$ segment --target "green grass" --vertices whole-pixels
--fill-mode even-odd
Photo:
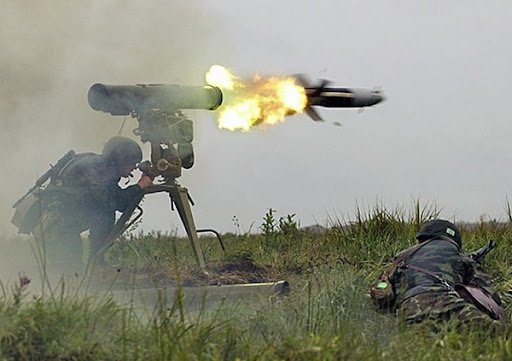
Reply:
[[[278,218],[273,210],[263,217],[260,234],[228,234],[223,236],[228,251],[224,254],[214,238],[201,238],[210,269],[229,263],[249,261],[267,269],[269,279],[288,279],[292,286],[292,293],[284,298],[261,299],[252,303],[222,304],[212,308],[191,312],[184,305],[180,293],[171,305],[161,304],[143,314],[129,307],[122,307],[106,296],[76,297],[74,292],[61,282],[50,292],[36,296],[26,284],[4,285],[0,294],[0,360],[346,360],[512,360],[512,328],[508,325],[491,335],[484,330],[463,330],[458,332],[448,325],[439,332],[433,333],[429,325],[403,327],[392,315],[376,312],[367,294],[369,285],[391,256],[399,250],[414,243],[413,238],[421,223],[438,215],[435,209],[417,203],[410,212],[403,209],[390,210],[380,205],[366,211],[356,210],[355,221],[334,220],[331,227],[320,233],[305,232],[299,228],[293,215]],[[138,236],[115,245],[108,254],[112,267],[126,267],[144,273],[156,274],[165,268],[171,276],[179,269],[181,280],[194,273],[194,259],[187,240],[157,233]],[[498,241],[498,248],[489,255],[484,264],[502,292],[507,314],[511,314],[511,222],[482,221],[475,224],[461,224],[465,250],[469,251],[484,245],[491,239]]]

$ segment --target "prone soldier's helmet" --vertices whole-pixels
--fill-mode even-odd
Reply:
[[[102,151],[102,155],[110,164],[121,165],[133,164],[134,165],[142,161],[142,150],[138,144],[133,140],[129,138],[120,136],[114,136],[107,141]]]
[[[419,231],[416,235],[416,239],[420,242],[422,242],[435,237],[447,237],[451,239],[457,243],[460,249],[461,245],[461,234],[458,228],[451,222],[444,220],[437,219],[429,221],[422,226]]]

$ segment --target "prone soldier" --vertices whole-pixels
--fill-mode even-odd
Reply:
[[[505,318],[499,295],[491,284],[489,275],[484,272],[480,264],[470,257],[461,254],[462,241],[460,232],[454,224],[445,220],[432,220],[423,225],[416,237],[419,243],[397,254],[393,262],[383,273],[371,289],[371,295],[379,309],[392,310],[406,323],[413,324],[429,320],[434,321],[446,321],[453,320],[459,325],[465,324],[478,327],[484,325],[496,324]]]

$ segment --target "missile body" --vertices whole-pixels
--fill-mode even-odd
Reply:
[[[308,102],[304,111],[314,120],[319,121],[323,120],[319,113],[315,110],[314,106],[320,106],[332,108],[357,108],[373,106],[385,99],[381,92],[377,90],[354,88],[328,87],[331,81],[323,79],[317,85],[313,86],[309,79],[304,74],[298,74],[294,76],[298,84],[302,85],[306,91]]]
[[[366,107],[374,105],[384,100],[384,96],[377,90],[350,88],[316,87],[306,87],[306,94],[308,98],[308,106],[320,106],[332,108],[343,108]]]

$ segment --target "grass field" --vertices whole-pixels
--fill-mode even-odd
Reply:
[[[269,280],[288,279],[293,291],[286,297],[256,300],[249,307],[246,303],[221,304],[217,307],[189,312],[182,293],[178,292],[171,306],[161,304],[142,315],[130,307],[122,307],[105,295],[80,297],[65,283],[56,283],[43,294],[35,294],[24,279],[14,284],[3,284],[0,296],[0,360],[382,360],[512,360],[512,328],[508,325],[492,335],[486,330],[456,331],[448,326],[434,334],[428,326],[403,326],[391,315],[376,312],[367,294],[369,286],[387,261],[399,250],[414,243],[413,238],[421,223],[438,215],[437,210],[417,204],[410,211],[399,209],[391,210],[378,206],[366,211],[358,210],[353,221],[335,220],[327,229],[301,230],[292,215],[279,217],[271,210],[263,217],[259,234],[223,234],[227,250],[224,255],[215,238],[202,238],[202,242],[213,281],[226,283],[250,280]],[[194,266],[194,258],[186,240],[156,233],[129,238],[118,243],[109,251],[108,258],[111,267],[102,272],[113,273],[120,269],[136,270],[145,282],[171,282],[176,285],[188,282],[203,283],[212,281],[198,274]],[[480,247],[492,239],[498,241],[498,248],[486,258],[485,268],[492,275],[505,303],[507,315],[510,321],[512,283],[511,278],[512,224],[508,222],[482,221],[478,223],[460,225],[464,240],[463,247],[467,252]],[[234,271],[238,274],[230,278],[228,271]],[[246,265],[237,269],[234,265]]]

